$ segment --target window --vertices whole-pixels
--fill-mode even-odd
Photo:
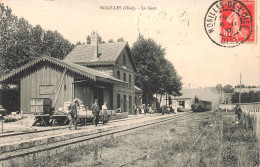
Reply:
[[[39,94],[42,95],[52,95],[53,93],[53,87],[55,86],[51,85],[40,85],[39,88]]]
[[[117,71],[117,78],[120,79],[120,71]]]
[[[123,65],[126,65],[126,55],[124,53],[123,58]]]
[[[126,81],[126,73],[124,73],[123,76],[124,81]]]
[[[132,87],[132,84],[131,81],[132,83],[131,79],[131,75],[129,75],[129,87]]]

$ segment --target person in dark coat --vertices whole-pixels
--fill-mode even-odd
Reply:
[[[138,115],[137,114],[138,109],[135,103],[134,108],[134,115]]]
[[[162,116],[163,115],[164,115],[166,107],[167,106],[161,105]]]
[[[77,99],[75,99],[70,105],[68,108],[69,109],[69,113],[71,117],[71,119],[69,125],[69,129],[72,129],[72,126],[74,126],[74,129],[77,129],[77,119],[78,111],[79,103]]]
[[[91,106],[92,113],[94,116],[93,121],[93,125],[96,125],[97,126],[99,122],[99,112],[100,110],[98,104],[98,99],[95,99],[95,103]]]
[[[196,94],[194,99],[196,106],[199,102],[199,99]]]
[[[237,105],[235,111],[236,116],[237,115],[239,121],[241,118],[242,110],[239,105]]]

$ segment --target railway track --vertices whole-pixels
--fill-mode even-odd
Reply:
[[[50,155],[48,156],[53,155],[71,148],[86,144],[90,144],[93,140],[105,138],[112,135],[116,137],[131,133],[137,130],[148,128],[148,127],[167,123],[180,118],[184,118],[192,114],[194,114],[190,112],[186,113],[181,113],[176,115],[172,115],[169,117],[164,117],[160,119],[150,120],[146,122],[137,123],[129,125],[122,126],[118,128],[113,128],[105,130],[100,130],[98,133],[88,134],[82,136],[69,139],[58,142],[42,145],[37,146],[25,149],[18,150],[7,152],[4,153],[0,155],[0,165],[7,165],[7,167],[10,159],[14,160],[14,159],[19,162],[23,162],[24,158],[32,158],[32,159],[36,157]]]
[[[129,165],[132,166],[129,164],[133,164],[139,161],[148,160],[149,160],[149,159],[152,155],[153,157],[156,152],[153,152],[148,154],[142,155],[140,156],[127,162],[121,164],[116,167],[125,167]],[[204,127],[202,131],[196,138],[196,139],[190,147],[186,151],[182,153],[177,155],[178,156],[180,156],[184,154],[185,153],[190,153],[190,151],[198,142],[200,140],[202,135],[209,126],[210,125],[208,125]],[[199,114],[201,113],[196,113]]]

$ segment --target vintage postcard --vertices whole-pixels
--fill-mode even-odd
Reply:
[[[259,5],[258,0],[51,0],[0,0],[0,166],[54,166],[107,166],[111,167],[136,166],[170,166],[240,166],[260,166],[259,146],[260,136],[260,60],[259,28],[260,24]]]

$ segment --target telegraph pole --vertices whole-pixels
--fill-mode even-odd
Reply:
[[[241,102],[241,80],[242,76],[240,72],[240,83],[239,96],[239,106]]]

